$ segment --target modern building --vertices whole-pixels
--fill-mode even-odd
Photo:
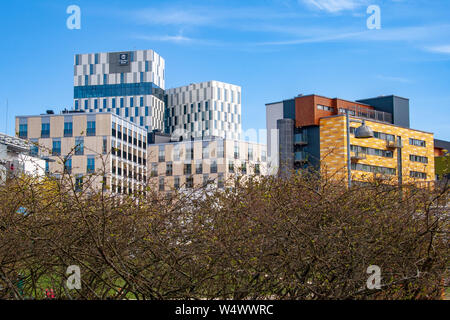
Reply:
[[[8,177],[17,176],[15,175],[24,173],[31,176],[40,177],[44,176],[45,161],[37,157],[30,154],[30,152],[34,146],[27,141],[19,138],[0,133],[0,181],[1,183],[5,182]]]
[[[337,177],[336,173],[347,174],[347,129],[345,112],[349,112],[350,122],[350,144],[352,177],[356,180],[365,180],[375,176],[387,177],[402,183],[410,181],[434,181],[434,149],[433,134],[409,128],[409,99],[393,96],[384,96],[376,98],[353,101],[336,98],[332,99],[316,95],[301,96],[275,103],[266,104],[268,153],[272,166],[281,172],[311,167],[333,174]],[[354,137],[355,128],[361,125],[353,123],[362,121],[374,131],[374,137],[369,139],[358,139]]]
[[[144,127],[149,130],[157,129],[164,130],[164,114],[165,108],[164,99],[165,77],[165,60],[153,50],[138,50],[136,51],[110,52],[83,54],[76,54],[74,61],[74,109],[97,113],[110,112],[122,117],[139,126]]]
[[[435,170],[436,180],[442,180],[450,178],[450,142],[442,140],[436,139],[434,141]]]
[[[224,187],[227,180],[234,174],[240,173],[244,175],[257,174],[266,175],[266,146],[261,144],[220,138],[175,142],[170,141],[170,137],[166,136],[166,141],[162,143],[163,135],[156,139],[160,143],[148,145],[148,165],[150,185],[161,191],[167,191],[175,189],[184,189],[201,186],[210,183],[216,184],[220,188]]]
[[[35,144],[32,154],[38,155],[46,160],[45,165],[46,172],[55,175],[60,175],[66,172],[72,174],[75,178],[77,187],[82,187],[85,176],[94,173],[99,173],[94,185],[109,185],[112,192],[132,194],[142,191],[146,183],[147,171],[146,167],[147,155],[147,130],[128,120],[109,112],[95,113],[88,113],[77,111],[68,111],[58,115],[50,113],[34,116],[16,116],[16,130],[19,136]]]
[[[236,85],[226,83],[217,81],[209,81],[181,87],[168,89],[166,92],[166,100],[167,104],[166,115],[166,127],[165,132],[169,134],[179,132],[187,138],[198,138],[215,136],[235,140],[241,139],[241,87]]]

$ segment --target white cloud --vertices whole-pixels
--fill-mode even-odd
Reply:
[[[432,52],[439,53],[450,54],[450,45],[444,45],[440,46],[435,46],[426,48],[427,50]]]
[[[314,7],[318,9],[333,13],[341,11],[350,10],[354,10],[364,4],[366,2],[363,0],[300,0],[309,6]]]

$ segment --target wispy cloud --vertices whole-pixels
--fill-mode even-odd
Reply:
[[[444,45],[440,46],[437,46],[427,47],[426,50],[432,52],[437,53],[450,54],[450,45]]]
[[[389,76],[381,75],[377,75],[376,78],[380,80],[392,82],[409,83],[413,82],[410,79],[402,77]]]
[[[343,11],[350,10],[354,10],[367,2],[363,0],[299,0],[307,5],[307,6],[333,13]]]
[[[137,35],[132,36],[137,39],[151,41],[171,42],[178,43],[190,43],[195,41],[197,40],[181,35],[177,35],[173,36],[169,35],[157,36]]]

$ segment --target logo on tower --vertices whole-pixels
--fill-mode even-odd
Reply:
[[[119,56],[119,65],[123,66],[128,65],[129,62],[128,57],[128,53],[120,53]]]

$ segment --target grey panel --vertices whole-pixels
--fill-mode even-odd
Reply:
[[[130,57],[131,53],[132,52],[129,51],[125,52],[120,52],[108,53],[109,69],[109,73],[126,73],[131,72],[131,60],[130,62],[131,55]],[[124,64],[124,59],[121,65],[121,61],[120,56],[122,54],[126,54],[128,58],[128,63]]]

